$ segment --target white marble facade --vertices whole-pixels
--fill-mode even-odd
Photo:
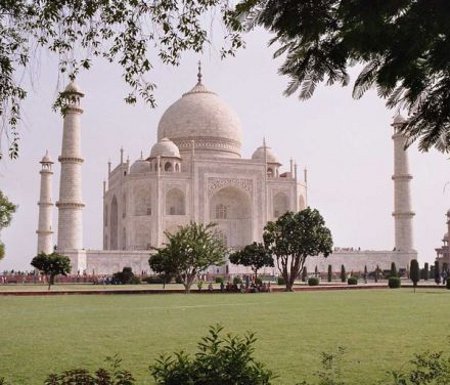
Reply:
[[[288,171],[283,172],[279,161],[270,148],[264,144],[257,148],[250,159],[241,159],[241,127],[238,117],[217,95],[206,88],[199,77],[198,84],[167,109],[159,122],[157,142],[148,155],[131,163],[123,160],[109,172],[108,181],[104,194],[104,213],[103,244],[104,250],[148,250],[162,245],[166,238],[164,232],[175,232],[179,226],[194,221],[204,223],[215,222],[219,233],[228,247],[238,248],[254,241],[260,241],[265,224],[289,210],[295,211],[307,207],[306,182],[297,178],[297,166],[291,163]]]

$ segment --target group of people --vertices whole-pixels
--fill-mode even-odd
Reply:
[[[225,284],[222,280],[220,283],[220,292],[225,293],[225,292],[230,293],[252,293],[267,292],[271,292],[271,283],[262,282],[258,282],[246,280],[245,284],[243,281],[237,282],[233,282],[229,281]],[[208,287],[208,291],[213,292],[214,288],[212,283],[209,283]]]

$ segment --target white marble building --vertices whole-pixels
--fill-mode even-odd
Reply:
[[[215,222],[220,236],[229,248],[239,248],[253,241],[261,241],[263,229],[267,221],[275,219],[288,210],[297,211],[307,207],[307,188],[306,171],[300,179],[296,165],[292,160],[286,171],[272,149],[264,144],[257,148],[250,159],[241,158],[242,128],[238,117],[216,94],[206,88],[199,72],[197,84],[167,109],[159,122],[156,141],[149,154],[143,154],[135,162],[125,161],[122,150],[120,163],[114,167],[109,163],[108,181],[104,183],[103,213],[103,250],[85,250],[82,245],[82,177],[81,168],[83,161],[80,151],[81,131],[80,117],[82,113],[81,99],[84,95],[75,83],[71,83],[63,93],[68,97],[65,112],[61,155],[58,159],[61,164],[60,196],[56,205],[59,209],[57,250],[71,257],[74,272],[110,274],[130,265],[135,272],[149,272],[148,259],[151,248],[164,245],[166,232],[175,232],[179,226],[193,221],[205,223]],[[342,263],[354,270],[362,270],[366,264],[387,268],[393,260],[403,268],[415,254],[412,245],[412,215],[409,197],[409,180],[406,153],[401,147],[401,138],[395,133],[395,170],[394,174],[395,192],[396,248],[392,251],[338,251],[326,260],[311,262],[322,264],[332,263],[337,272]],[[38,231],[39,245],[52,245],[51,223],[44,223],[51,208],[51,191],[41,191],[42,211]],[[213,272],[239,272],[238,267],[229,265]],[[51,173],[44,171],[42,186],[50,186]],[[51,170],[51,164],[45,159],[43,165]],[[394,127],[402,122],[397,118]]]

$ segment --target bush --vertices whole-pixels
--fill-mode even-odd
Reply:
[[[347,281],[348,285],[356,285],[358,284],[358,280],[357,277],[351,276],[353,277],[349,277]]]
[[[163,284],[164,282],[163,278],[161,276],[157,275],[153,275],[145,277],[141,280],[149,284]]]
[[[343,284],[346,280],[346,273],[345,266],[343,265],[341,265],[341,269],[340,276],[341,282],[343,282]]]
[[[262,279],[258,277],[258,278],[255,279],[255,283],[257,286],[261,286],[263,283]]]
[[[319,285],[319,279],[315,277],[310,277],[308,280],[308,285],[311,286],[315,286]]]
[[[389,277],[388,282],[389,289],[390,288],[400,288],[401,286],[401,281],[399,277]]]
[[[450,280],[448,279],[447,278],[446,287],[446,288],[450,290]]]
[[[281,277],[277,277],[277,285],[285,285],[285,281],[283,277],[279,276]]]
[[[332,265],[328,265],[327,278],[328,282],[332,282]]]
[[[224,278],[221,276],[216,276],[215,279],[215,283],[222,284],[220,283],[224,283]]]
[[[241,284],[242,284],[242,280],[241,277],[237,276],[236,275],[233,279],[233,284],[237,286]]]
[[[202,338],[198,345],[198,350],[192,357],[182,351],[169,356],[163,355],[149,368],[156,383],[161,385],[180,384],[200,384],[243,385],[247,384],[258,385],[270,385],[274,376],[265,366],[254,358],[254,345],[256,340],[254,334],[249,333],[242,337],[232,335],[222,336],[222,327],[218,325],[210,328],[208,336]]]
[[[124,284],[140,284],[141,282],[139,278],[135,276],[133,272],[132,271],[131,267],[124,267],[122,271],[123,272],[118,272],[113,274],[113,281],[117,283]]]

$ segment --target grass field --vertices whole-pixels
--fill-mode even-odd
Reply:
[[[117,353],[123,358],[123,367],[132,371],[142,384],[153,384],[147,368],[161,354],[183,349],[193,353],[199,339],[206,334],[210,324],[221,323],[227,332],[242,333],[251,330],[257,333],[256,356],[279,375],[276,384],[292,385],[305,379],[311,379],[313,372],[320,368],[320,353],[335,351],[338,346],[346,347],[346,352],[342,366],[348,384],[374,384],[387,376],[386,371],[399,367],[410,359],[414,353],[428,349],[437,350],[446,349],[450,311],[450,291],[422,289],[415,294],[409,289],[379,290],[229,295],[224,294],[202,295],[110,295],[34,297],[0,297],[0,374],[15,384],[41,384],[48,373],[79,367],[94,369],[104,365],[104,357]]]

